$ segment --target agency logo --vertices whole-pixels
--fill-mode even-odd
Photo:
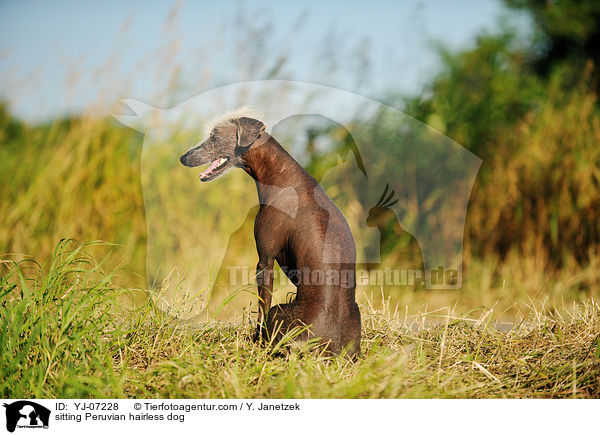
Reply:
[[[6,427],[9,432],[14,432],[16,428],[23,429],[29,429],[42,428],[47,429],[49,425],[49,420],[51,411],[43,406],[31,401],[22,400],[7,404],[2,404],[6,409]]]
[[[266,132],[282,144],[299,164],[305,166],[346,218],[356,245],[356,268],[374,274],[376,280],[360,281],[358,285],[416,285],[431,289],[459,289],[462,285],[463,238],[467,207],[481,159],[440,132],[395,108],[370,98],[339,89],[312,83],[278,80],[260,80],[232,84],[206,91],[168,109],[154,107],[133,99],[121,100],[129,113],[112,115],[121,123],[144,133],[140,171],[147,225],[146,275],[149,288],[159,290],[166,309],[183,294],[197,294],[202,289],[209,289],[210,310],[215,313],[230,303],[232,295],[240,294],[237,307],[245,306],[246,289],[230,279],[230,272],[246,267],[252,271],[255,264],[253,225],[261,203],[254,184],[240,169],[209,183],[204,183],[183,169],[179,157],[191,148],[198,148],[210,138],[211,127],[226,115],[256,112],[256,116],[244,115],[261,122]],[[264,180],[263,189],[285,191],[286,201],[274,201],[268,205],[292,220],[305,199],[296,196],[293,188]],[[335,231],[330,232],[327,220],[322,245],[313,247],[324,262],[335,263],[337,255]],[[208,171],[219,175],[233,166],[227,161],[215,160]],[[322,270],[311,270],[310,280],[322,280]],[[328,210],[329,202],[315,204],[315,210]],[[296,276],[305,271],[287,271]]]

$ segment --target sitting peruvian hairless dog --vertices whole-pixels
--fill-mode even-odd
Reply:
[[[360,354],[361,323],[359,310],[355,300],[355,244],[349,227],[343,215],[315,179],[304,170],[265,129],[263,122],[247,117],[238,117],[219,122],[211,131],[209,138],[183,155],[180,160],[183,165],[193,167],[210,163],[209,167],[199,175],[202,182],[212,181],[233,167],[242,168],[256,181],[260,207],[255,221],[254,234],[258,253],[257,276],[259,299],[259,314],[256,338],[280,337],[295,326],[309,326],[297,339],[304,340],[310,337],[319,337],[330,352],[339,353],[345,350],[352,357]],[[296,298],[293,302],[270,307],[273,287],[273,269],[275,260],[297,288]]]

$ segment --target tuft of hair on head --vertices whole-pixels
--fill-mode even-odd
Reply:
[[[209,136],[210,132],[216,127],[220,125],[228,122],[231,120],[240,118],[245,117],[260,120],[263,118],[264,114],[256,109],[248,106],[244,106],[238,108],[229,110],[219,115],[214,117],[207,122],[204,126],[203,133],[205,138]]]

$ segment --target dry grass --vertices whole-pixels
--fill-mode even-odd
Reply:
[[[506,324],[490,307],[464,314],[448,308],[408,315],[402,310],[391,309],[389,300],[361,305],[363,320],[362,356],[355,363],[343,357],[330,358],[312,346],[292,347],[281,356],[276,346],[257,346],[248,339],[252,327],[247,319],[234,323],[208,322],[193,325],[178,319],[175,308],[168,313],[158,309],[151,299],[143,306],[123,311],[125,297],[129,292],[115,287],[78,245],[61,244],[49,271],[30,274],[31,280],[23,280],[22,267],[12,266],[1,282],[0,373],[5,380],[1,395],[5,397],[142,397],[231,398],[257,397],[274,398],[383,398],[600,397],[600,306],[593,300],[553,309],[533,304],[518,306],[520,321],[515,324]],[[185,309],[194,300],[189,300],[179,308]]]

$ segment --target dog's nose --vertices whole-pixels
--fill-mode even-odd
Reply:
[[[188,153],[183,154],[180,158],[180,163],[185,166],[187,166],[186,161],[187,163],[187,159]]]

